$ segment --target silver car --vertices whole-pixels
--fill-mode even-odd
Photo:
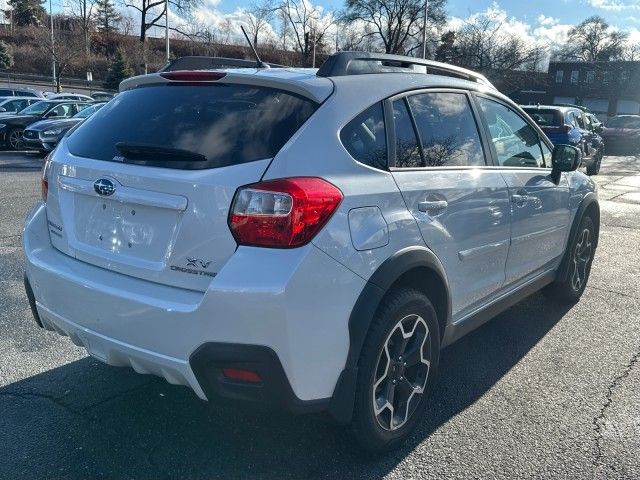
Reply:
[[[529,117],[482,76],[468,70],[414,58],[343,51],[329,58],[319,70],[282,68],[169,71],[128,79],[121,84],[119,95],[63,139],[47,160],[42,175],[42,199],[28,216],[23,237],[26,260],[25,285],[37,323],[67,336],[101,361],[157,375],[191,388],[200,398],[212,401],[220,397],[281,405],[296,413],[325,411],[339,423],[349,424],[364,447],[375,450],[393,448],[408,436],[427,408],[442,349],[532,292],[542,289],[551,297],[575,303],[585,289],[598,239],[600,216],[595,184],[576,169],[582,160],[576,147],[552,144]]]

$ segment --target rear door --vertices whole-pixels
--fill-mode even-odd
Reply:
[[[551,152],[533,127],[515,109],[499,100],[482,95],[476,95],[476,100],[489,137],[492,142],[492,149],[495,160],[508,186],[511,206],[511,240],[506,269],[506,286],[530,278],[547,269],[563,254],[565,241],[568,232],[570,215],[569,206],[569,192],[567,180],[563,175],[557,185],[551,177]]]
[[[487,166],[485,154],[488,145],[483,145],[467,93],[462,91],[437,91],[427,90],[391,99],[386,103],[387,119],[391,137],[393,174],[408,208],[418,223],[426,245],[433,250],[445,266],[452,295],[453,319],[461,318],[502,286],[509,241],[509,198],[506,184],[499,171]]]
[[[89,118],[58,146],[51,165],[47,211],[51,242],[58,250],[77,259],[109,270],[167,285],[203,291],[237,248],[227,224],[228,212],[237,188],[260,180],[270,160],[317,108],[316,103],[301,96],[265,87],[230,84],[219,85],[179,83],[149,85],[123,92]]]

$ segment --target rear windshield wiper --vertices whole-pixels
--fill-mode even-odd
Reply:
[[[169,168],[185,168],[184,164],[172,166],[170,164],[174,162],[197,163],[207,162],[208,158],[202,154],[193,151],[151,144],[128,142],[118,142],[115,146],[120,153],[124,156],[124,163],[130,163],[161,166],[166,166]]]

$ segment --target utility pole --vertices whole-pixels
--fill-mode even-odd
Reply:
[[[52,59],[52,73],[53,83],[57,92],[56,73],[55,49],[54,38],[54,27],[53,23],[52,4],[52,0],[49,0],[50,14],[51,41]]]
[[[316,33],[314,25],[312,23],[311,28],[311,36],[313,44],[312,57],[312,68],[315,68],[316,60]]]
[[[425,0],[424,12],[423,29],[423,47],[422,58],[426,60],[426,53],[427,47],[426,49],[427,39],[427,28],[428,14],[428,10],[429,0]]]
[[[165,11],[166,15],[165,20],[165,32],[166,54],[166,61],[168,62],[170,58],[170,54],[169,33],[169,1],[165,0]]]

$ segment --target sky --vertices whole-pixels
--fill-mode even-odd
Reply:
[[[553,47],[564,43],[569,29],[591,15],[600,15],[615,29],[627,32],[632,43],[640,45],[640,0],[448,0],[447,12],[450,19],[447,28],[455,29],[463,24],[464,20],[479,14],[487,14],[500,21],[505,31],[534,43]],[[195,16],[197,21],[219,29],[225,17],[234,22],[235,37],[241,38],[237,22],[245,23],[246,17],[240,10],[249,7],[251,0],[202,0]],[[344,6],[345,0],[306,0],[327,10],[341,10]],[[176,17],[172,12],[169,22],[175,25],[184,25],[185,21]],[[160,36],[164,34],[161,27],[155,27],[148,33],[153,36]],[[54,10],[59,10],[66,0],[53,0]],[[136,12],[130,9],[128,13],[137,19]],[[278,0],[272,0],[275,5]]]
[[[506,1],[480,0],[449,0],[447,10],[452,17],[466,18],[471,14],[486,10],[496,4],[515,19],[530,24],[535,24],[540,15],[556,19],[563,24],[574,24],[591,15],[601,15],[609,22],[621,28],[640,28],[640,0],[510,0]],[[217,4],[217,9],[223,13],[230,13],[239,8],[246,7],[248,0],[213,0],[211,4]],[[327,8],[342,8],[345,3],[341,0],[316,0],[312,2]]]

